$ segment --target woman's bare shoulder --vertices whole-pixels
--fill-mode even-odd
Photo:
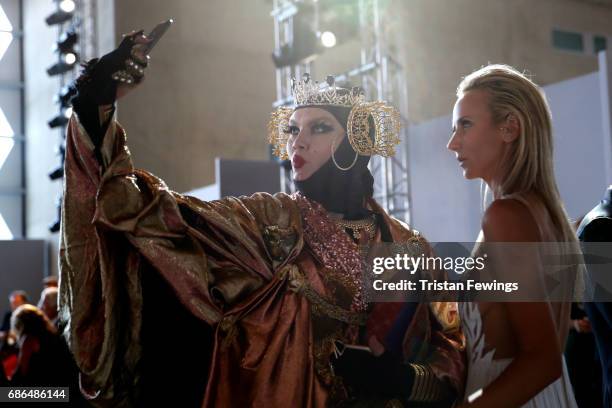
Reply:
[[[486,210],[482,221],[482,229],[486,241],[493,242],[536,242],[540,240],[538,225],[531,212],[523,202],[512,198],[502,198],[494,201]]]

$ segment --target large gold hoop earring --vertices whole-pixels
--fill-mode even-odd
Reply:
[[[355,153],[355,157],[352,163],[347,167],[341,167],[337,162],[335,158],[335,145],[336,139],[334,138],[331,145],[331,157],[334,164],[339,170],[343,171],[347,171],[351,169],[356,163],[358,157],[358,153],[356,151]]]

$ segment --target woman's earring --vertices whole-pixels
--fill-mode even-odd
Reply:
[[[339,170],[343,171],[347,171],[351,169],[356,163],[358,156],[358,154],[359,153],[355,152],[355,157],[352,163],[347,167],[341,167],[337,162],[335,158],[335,145],[336,139],[334,138],[331,145],[331,157],[334,164]]]

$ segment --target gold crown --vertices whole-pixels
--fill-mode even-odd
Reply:
[[[303,74],[303,80],[299,81],[294,78],[292,81],[292,91],[296,106],[321,105],[334,105],[338,106],[351,107],[358,103],[364,102],[365,100],[362,90],[358,87],[354,87],[349,90],[344,88],[335,87],[335,80],[333,76],[328,76],[325,83],[320,83],[316,81],[312,81],[309,74]]]
[[[366,156],[377,154],[384,157],[389,157],[395,155],[395,146],[400,143],[399,134],[401,125],[399,112],[393,107],[382,101],[367,102],[360,88],[354,87],[349,89],[335,87],[333,76],[328,76],[324,85],[311,81],[309,75],[305,73],[303,81],[293,80],[292,86],[295,102],[295,107],[279,107],[272,113],[268,126],[268,141],[273,147],[273,153],[282,160],[288,160],[286,148],[289,135],[286,131],[289,125],[289,118],[297,107],[309,106],[326,105],[350,107],[351,109],[346,125],[349,142],[356,153]],[[373,139],[370,133],[370,120],[374,127]]]

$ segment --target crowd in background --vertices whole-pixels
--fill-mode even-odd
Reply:
[[[78,379],[78,371],[67,345],[61,334],[61,329],[58,317],[58,283],[56,277],[52,276],[43,280],[44,287],[35,306],[26,291],[20,290],[15,290],[10,293],[9,298],[10,309],[4,315],[0,331],[0,386],[33,387],[69,387],[70,399],[73,406],[83,402],[79,392]]]
[[[45,386],[70,387],[70,399],[85,404],[78,394],[78,371],[63,338],[61,337],[57,310],[58,291],[57,280],[54,276],[43,279],[44,288],[36,305],[32,305],[28,294],[22,290],[14,290],[9,296],[10,309],[4,315],[0,329],[0,386]],[[590,324],[581,304],[576,303],[572,307],[572,318],[567,346],[565,352],[569,373],[579,407],[601,407],[601,372]]]

